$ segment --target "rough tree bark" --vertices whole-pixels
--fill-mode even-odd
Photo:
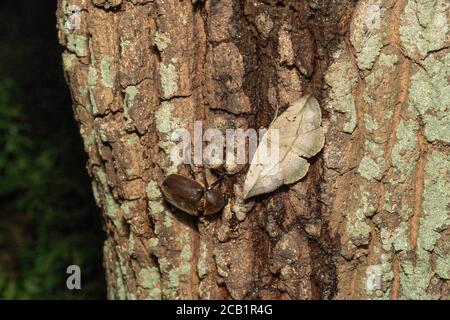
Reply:
[[[94,195],[103,212],[107,238],[103,247],[109,299],[349,299],[449,298],[450,260],[450,3],[446,0],[335,0],[331,1],[145,0],[60,0],[57,13],[60,43],[66,48],[63,54],[64,69],[73,100],[74,111],[89,159],[87,166],[93,180]],[[171,210],[162,198],[158,185],[167,174],[177,172],[203,182],[217,179],[218,171],[202,166],[177,165],[171,161],[170,153],[174,145],[169,136],[178,127],[193,129],[194,120],[201,120],[204,128],[256,128],[269,126],[278,107],[280,112],[306,92],[319,98],[327,131],[325,148],[311,162],[309,173],[299,182],[244,204],[241,189],[247,166],[226,166],[218,170],[224,178],[220,188],[232,198],[222,213],[209,219],[197,219]],[[80,28],[67,28],[70,4],[80,7]],[[374,5],[381,8],[380,28],[367,22]]]

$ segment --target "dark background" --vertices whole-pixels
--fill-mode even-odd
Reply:
[[[104,235],[101,225],[100,214],[93,200],[90,181],[85,168],[86,158],[77,125],[74,120],[69,92],[64,80],[61,62],[61,49],[58,43],[56,27],[56,0],[35,1],[25,0],[0,0],[0,299],[105,299],[105,285],[102,267],[102,246]],[[66,285],[66,267],[73,264],[80,266],[82,290],[67,290]]]

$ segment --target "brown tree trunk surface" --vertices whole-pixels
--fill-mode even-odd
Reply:
[[[450,253],[450,5],[447,0],[336,0],[332,1],[144,0],[59,0],[57,13],[60,43],[66,48],[63,54],[64,69],[73,100],[74,111],[89,159],[87,166],[92,179],[95,198],[102,210],[107,238],[104,245],[104,262],[110,299],[398,299],[449,299]],[[170,134],[179,127],[193,131],[194,121],[201,120],[203,128],[242,129],[265,127],[291,103],[309,92],[319,100],[327,133],[324,150],[311,160],[308,174],[300,181],[249,201],[243,202],[242,187],[248,165],[226,165],[218,170],[201,165],[180,165],[172,161],[171,154],[175,144]],[[165,176],[174,171],[208,185],[221,175],[220,189],[230,197],[229,203],[219,215],[198,219],[173,210],[164,200],[158,187]],[[67,27],[73,6],[79,7],[80,28]],[[374,7],[380,9],[380,26],[368,20]]]

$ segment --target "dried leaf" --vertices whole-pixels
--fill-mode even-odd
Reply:
[[[272,123],[258,146],[249,168],[244,184],[244,198],[246,199],[261,194],[268,193],[273,191],[282,185],[294,183],[302,178],[306,175],[310,165],[306,159],[314,156],[323,148],[324,142],[324,129],[320,126],[322,117],[320,107],[316,99],[310,95],[302,97],[294,103],[281,115]],[[271,152],[267,150],[277,150],[279,154]]]

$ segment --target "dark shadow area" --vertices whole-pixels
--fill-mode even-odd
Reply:
[[[76,122],[73,117],[69,91],[64,81],[61,63],[61,49],[58,45],[55,14],[57,1],[0,0],[0,299],[102,299],[106,297],[104,275],[102,264],[102,247],[104,235],[101,225],[101,215],[93,199],[90,181],[85,168],[86,158]],[[66,286],[66,268],[70,265],[78,265],[81,269],[81,290],[68,290]]]

